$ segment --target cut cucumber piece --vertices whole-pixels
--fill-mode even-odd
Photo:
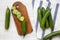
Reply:
[[[21,17],[21,15],[17,15],[17,18],[20,19]]]
[[[12,7],[13,11],[13,15],[14,13],[20,21],[23,21],[24,19],[24,17],[20,15],[22,14],[14,7]]]
[[[12,10],[16,9],[16,7],[12,7]]]
[[[21,18],[20,16],[20,21],[23,21],[24,19],[23,15]]]

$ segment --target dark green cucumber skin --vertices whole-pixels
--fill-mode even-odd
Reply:
[[[51,9],[49,9],[48,7],[45,9],[50,10],[50,14],[48,18],[49,24],[49,26],[52,30],[54,28],[54,24],[51,13]]]
[[[42,19],[42,15],[40,7],[38,9],[38,19],[40,23],[40,27],[43,29],[45,29],[44,25],[46,21],[47,17],[51,14],[50,13],[49,14],[50,10],[48,10],[43,18]]]
[[[45,25],[45,28],[49,28],[48,19],[46,19],[46,21],[44,25]],[[47,11],[46,11],[44,7],[42,7],[42,9],[43,17],[44,17]]]
[[[25,20],[21,22],[23,23],[21,24],[22,26],[22,30],[24,37],[26,33],[26,21]]]
[[[9,29],[10,21],[10,9],[8,7],[6,10],[5,21],[5,29],[8,30]]]
[[[38,19],[40,23],[40,26],[43,30],[44,28],[44,26],[43,28],[41,24],[42,20],[42,15],[40,7],[39,7],[37,11],[38,13]]]
[[[42,20],[42,27],[44,25],[46,20],[50,13],[49,14],[50,10],[48,10]]]
[[[45,10],[43,6],[41,9],[42,19],[45,15]],[[46,28],[46,23],[45,21],[44,28]]]
[[[41,29],[45,29],[44,24],[42,27],[42,20],[43,16],[41,8],[39,7],[37,11],[38,13],[38,21],[39,19]]]
[[[50,11],[49,19],[48,17],[50,28],[53,29],[54,28],[54,24],[51,13]]]
[[[47,35],[43,38],[44,40],[48,39],[52,37],[54,37],[58,35],[60,35],[60,30],[58,31],[56,31],[51,33]]]

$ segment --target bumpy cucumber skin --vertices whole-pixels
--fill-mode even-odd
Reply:
[[[21,21],[22,25],[22,30],[24,37],[26,33],[26,21],[24,20],[25,21]]]
[[[48,10],[42,20],[42,27],[44,25],[46,20],[50,13],[49,14],[50,10]]]
[[[42,23],[42,17],[43,17],[41,12],[42,12],[40,8],[40,6],[37,11],[38,13],[38,19],[40,23],[40,27],[43,29],[45,29],[44,25],[43,27],[41,23]]]
[[[26,20],[25,22],[24,18],[18,10],[14,7],[12,7],[13,11],[13,12],[17,17],[19,20],[20,22],[21,20],[21,24],[23,36],[27,35],[26,34]]]
[[[55,28],[54,27],[54,24],[51,13],[50,11],[49,20],[49,24],[51,29]]]
[[[45,10],[43,6],[41,9],[42,19],[45,15]],[[44,24],[44,28],[46,28],[46,24]],[[46,23],[46,22],[45,21],[45,23]]]
[[[58,31],[56,31],[51,33],[47,35],[43,38],[45,40],[55,36],[60,35],[60,30]]]
[[[47,10],[50,10],[50,15],[49,15],[48,19],[50,28],[53,29],[54,28],[54,24],[51,13],[51,9],[49,9],[47,6]]]
[[[44,25],[46,26],[43,27],[48,28],[49,28],[48,19],[46,19],[46,21]],[[43,17],[44,17],[47,11],[46,11],[44,7],[42,7],[42,9]]]
[[[6,10],[5,21],[5,29],[8,30],[9,29],[10,21],[10,9],[8,7]]]
[[[44,26],[47,18],[50,14],[50,12],[49,14],[50,10],[47,11],[44,17],[42,17],[42,15],[40,7],[38,9],[38,19],[40,23],[40,27],[43,29],[45,29],[45,27]]]

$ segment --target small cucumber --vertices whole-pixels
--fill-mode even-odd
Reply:
[[[43,29],[45,29],[44,25],[45,27],[45,23],[48,27],[48,24],[46,24],[46,21],[50,13],[49,14],[50,10],[48,10],[45,14],[45,16],[43,11],[45,11],[44,9],[42,12],[42,8],[41,10],[39,6],[38,11],[38,19],[40,23],[40,27]]]
[[[45,40],[55,36],[60,35],[60,30],[58,31],[56,31],[51,33],[47,35],[43,38]]]
[[[42,6],[42,10],[43,18],[45,16],[46,12],[45,8],[43,7]],[[44,25],[46,26],[43,27],[48,28],[49,28],[48,19],[46,19],[46,21]]]
[[[22,21],[21,22],[22,30],[23,35],[25,36],[26,34],[26,20],[25,22],[24,18],[18,10],[14,7],[12,7],[13,13],[17,16],[18,20]]]
[[[50,11],[49,20],[49,24],[51,29],[55,28],[54,27],[54,24],[51,13]]]
[[[8,30],[9,29],[10,21],[10,9],[8,7],[6,10],[5,21],[5,29]]]
[[[47,8],[47,10],[50,10],[50,14],[48,18],[50,28],[53,29],[54,28],[54,24],[51,13],[51,9]]]
[[[39,19],[41,29],[45,29],[44,25],[43,27],[42,24],[42,19],[43,17],[41,8],[39,7],[37,11],[38,13],[38,21]]]
[[[42,20],[42,27],[43,27],[45,23],[47,18],[50,14],[50,12],[49,14],[50,10],[48,10]]]

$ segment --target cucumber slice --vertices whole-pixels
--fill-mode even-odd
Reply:
[[[12,7],[12,10],[16,9],[16,7]]]
[[[20,16],[20,21],[23,21],[24,19],[23,15],[21,18]]]
[[[19,12],[17,12],[17,16],[20,15],[21,17],[21,13]]]
[[[20,21],[23,21],[24,19],[24,17],[20,15],[22,14],[14,7],[12,7],[13,11],[13,15],[14,13]]]
[[[20,19],[22,17],[19,15],[17,15],[17,18]]]

